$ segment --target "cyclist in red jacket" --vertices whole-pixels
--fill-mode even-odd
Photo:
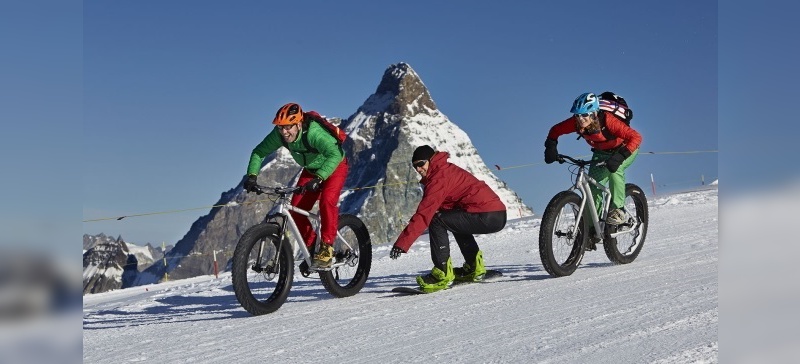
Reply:
[[[406,252],[419,236],[428,228],[430,239],[431,256],[434,266],[429,274],[417,277],[417,282],[423,291],[432,292],[447,288],[451,285],[454,279],[465,280],[480,280],[486,272],[481,251],[472,234],[486,234],[500,231],[506,224],[506,207],[495,192],[484,182],[478,179],[465,170],[447,161],[450,155],[446,152],[436,152],[427,144],[415,149],[412,158],[412,165],[422,178],[420,182],[424,187],[423,197],[416,211],[394,244],[390,254],[391,259],[397,259],[401,254]],[[452,233],[464,257],[465,262],[457,277],[452,266],[447,231]]]
[[[558,159],[557,140],[560,135],[576,132],[592,147],[593,160],[607,161],[602,167],[590,166],[589,175],[602,184],[608,184],[612,196],[610,209],[606,222],[612,225],[618,225],[628,220],[624,210],[625,190],[625,171],[637,157],[642,138],[640,134],[620,119],[613,113],[601,109],[598,97],[592,93],[584,93],[575,100],[571,109],[573,116],[553,126],[550,130],[545,143],[545,150],[544,154],[545,162],[549,164],[554,162]],[[593,184],[591,188],[598,214],[602,213],[602,194]]]

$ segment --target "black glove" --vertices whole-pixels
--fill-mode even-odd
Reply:
[[[307,182],[304,186],[304,191],[317,192],[320,190],[322,182],[320,178],[314,178]]]
[[[630,156],[631,154],[626,147],[622,146],[606,161],[606,167],[610,172],[615,173],[626,158]]]
[[[389,254],[390,258],[394,260],[400,257],[400,256],[403,252],[401,248],[397,246],[393,246],[393,247]]]
[[[544,160],[548,165],[558,160],[558,156],[557,141],[552,139],[546,139],[545,144]]]
[[[255,175],[247,175],[245,178],[243,186],[244,190],[250,192],[257,192],[258,189],[257,184],[257,176]]]

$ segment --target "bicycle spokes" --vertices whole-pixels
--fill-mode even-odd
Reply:
[[[261,246],[256,250],[257,254],[255,258],[255,262],[251,265],[251,270],[262,275],[267,281],[271,281],[275,279],[279,271],[278,252],[274,245],[264,239],[257,243]]]
[[[633,228],[631,232],[631,240],[625,252],[626,255],[630,254],[634,251],[641,241],[643,225],[639,218],[635,221],[631,221],[634,219],[631,217],[628,222],[633,224]]]
[[[552,233],[559,238],[564,238],[569,241],[573,240],[577,234],[577,229],[576,225],[578,210],[575,205],[568,205],[563,207],[562,213],[557,216],[555,225],[558,229]]]
[[[550,202],[544,212],[540,228],[539,247],[539,253],[546,271],[554,276],[563,276],[570,275],[576,268],[583,256],[583,242],[586,237],[581,237],[585,224],[579,215],[580,207],[580,197],[572,191],[564,191],[555,196]]]
[[[260,223],[249,228],[242,236],[236,246],[231,267],[231,276],[233,288],[237,299],[244,309],[254,315],[259,315],[274,312],[285,302],[290,292],[293,279],[293,260],[292,249],[287,241],[279,239],[280,234],[279,227],[272,223]]]

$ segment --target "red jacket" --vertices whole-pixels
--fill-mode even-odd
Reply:
[[[478,179],[465,170],[447,161],[450,153],[444,152],[437,152],[430,160],[427,176],[419,182],[424,185],[424,193],[416,211],[405,228],[400,234],[394,245],[400,247],[405,253],[430,224],[437,211],[458,209],[473,213],[500,211],[505,211],[506,207],[497,194],[484,182]]]
[[[611,113],[602,111],[605,115],[606,120],[605,125],[610,134],[617,137],[608,141],[602,132],[588,135],[582,133],[582,136],[591,147],[598,150],[612,150],[625,143],[627,149],[632,152],[639,148],[642,141],[641,135],[635,130]],[[560,135],[578,132],[575,117],[573,116],[553,126],[550,130],[547,139],[557,140]]]

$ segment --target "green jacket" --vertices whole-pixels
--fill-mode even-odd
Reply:
[[[302,133],[307,133],[308,143],[319,152],[315,153],[307,150],[302,140],[303,136],[299,134],[295,141],[288,143],[287,147],[296,163],[313,173],[322,180],[327,179],[335,170],[344,158],[344,153],[337,141],[324,127],[315,122],[309,122],[307,128],[302,129]],[[247,175],[258,175],[264,158],[283,146],[282,136],[276,126],[253,150],[250,159],[247,170]]]

